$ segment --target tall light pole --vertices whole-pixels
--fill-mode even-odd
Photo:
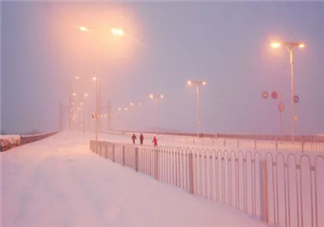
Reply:
[[[88,100],[86,100],[88,96],[87,92],[86,94],[85,92],[84,95],[85,100],[83,106],[83,138],[85,138],[85,130],[86,124],[85,119],[86,105],[86,101]]]
[[[270,44],[272,48],[278,48],[282,45],[286,46],[286,47],[288,50],[290,55],[291,73],[291,96],[292,114],[291,120],[292,122],[292,141],[294,144],[295,138],[295,122],[294,103],[294,62],[294,47],[304,48],[305,46],[306,45],[302,43],[290,42],[274,42]]]
[[[199,113],[199,87],[202,85],[206,85],[206,82],[204,81],[187,81],[187,83],[190,87],[192,85],[196,85],[196,91],[197,107],[197,135],[199,138],[199,126],[201,125]]]
[[[98,89],[98,79],[96,76],[92,78],[95,83],[95,95],[96,99],[95,110],[95,137],[96,143],[98,140],[98,120],[99,116],[98,109],[99,104]]]
[[[93,78],[96,82],[96,108],[95,115],[96,113],[95,120],[95,140],[97,143],[98,139],[98,108],[99,104],[98,85],[98,74],[97,76],[96,76]],[[88,32],[97,31],[106,32],[106,30],[104,29],[100,29],[96,28],[92,29],[88,29],[87,27],[81,26],[78,28],[83,32]],[[115,36],[123,36],[124,34],[123,30],[114,28],[113,28],[109,31]],[[97,58],[98,56],[97,63],[97,70],[96,68],[97,75],[99,72],[99,54],[97,53]],[[99,51],[99,47],[97,44],[97,52],[100,52]],[[98,43],[98,40],[96,35],[96,39],[95,42]]]
[[[156,122],[155,120],[156,124],[156,133],[158,136],[159,132],[160,123],[159,120],[159,100],[163,98],[163,94],[151,94],[149,96],[151,99],[155,99],[156,103]]]

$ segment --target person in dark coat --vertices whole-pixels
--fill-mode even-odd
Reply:
[[[152,139],[152,143],[155,145],[153,146],[157,146],[157,139],[154,135],[153,141]]]
[[[142,133],[140,136],[140,144],[143,145],[144,137]]]
[[[135,134],[133,134],[131,138],[132,138],[133,144],[135,144],[135,141],[137,138]]]

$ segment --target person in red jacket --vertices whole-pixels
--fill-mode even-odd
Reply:
[[[157,139],[154,135],[153,141],[152,139],[152,143],[154,143],[154,146],[157,146]]]

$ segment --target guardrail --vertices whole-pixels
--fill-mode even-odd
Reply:
[[[57,133],[58,132],[51,132],[49,133],[38,134],[30,135],[1,135],[0,140],[1,140],[1,144],[0,151],[6,151],[12,148],[16,147],[29,143],[35,142],[43,139],[53,135]]]
[[[149,175],[160,181],[169,183],[181,188],[189,193],[208,198],[235,208],[244,212],[264,222],[287,227],[296,226],[300,227],[304,226],[317,227],[324,226],[324,172],[324,155],[278,152],[266,152],[216,149],[207,149],[165,146],[160,147],[127,145],[102,141],[90,141],[90,149],[97,154],[118,163]]]
[[[282,135],[284,136],[276,135],[271,135],[249,134],[231,134],[219,133],[215,134],[211,133],[198,133],[200,134],[195,133],[173,132],[159,132],[159,135],[185,136],[189,137],[208,138],[214,138],[235,139],[243,139],[256,140],[277,141],[291,141],[291,136],[289,135]],[[295,135],[295,142],[301,142],[324,143],[324,135]],[[128,133],[138,133],[155,134],[155,132],[149,131],[133,131],[115,130],[115,132],[119,132],[123,134]]]
[[[0,135],[0,145],[1,143],[0,150],[1,152],[6,151],[10,149],[15,147],[20,146],[21,140],[19,135]]]
[[[311,152],[324,152],[324,142],[307,142],[307,140],[297,141],[293,143],[291,141],[269,140],[263,140],[243,138],[227,137],[208,137],[186,136],[181,136],[160,134],[157,140],[172,144],[177,144],[190,145],[188,144],[196,145],[213,146],[211,147],[224,148],[239,149],[262,150],[285,151]],[[131,135],[135,132],[120,132],[114,131],[108,133],[127,135]],[[146,138],[153,138],[154,134],[150,133],[143,133]],[[317,141],[321,141],[318,138]],[[138,134],[139,132],[135,133]]]
[[[21,135],[21,145],[23,145],[29,143],[36,142],[36,141],[44,139],[53,135],[57,133],[58,132],[51,132],[49,133],[40,134],[30,135]]]

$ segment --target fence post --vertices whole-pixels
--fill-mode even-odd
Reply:
[[[158,166],[159,162],[159,151],[157,147],[155,150],[155,177],[157,181],[159,178],[159,164]]]
[[[135,147],[135,169],[137,173],[138,170],[138,147]]]
[[[226,145],[226,138],[224,138],[224,148]]]
[[[103,156],[104,146],[105,142],[101,142],[101,145],[100,156]]]
[[[105,142],[101,142],[101,151],[100,156],[103,156],[105,148]]]
[[[125,165],[125,145],[123,145],[122,150],[122,163],[124,167]]]
[[[106,154],[105,155],[108,160],[109,156],[109,143],[110,142],[106,143]]]
[[[112,160],[114,163],[115,161],[115,144],[113,144],[112,149],[112,157],[113,155]]]
[[[301,143],[302,147],[302,150],[300,151],[304,152],[304,140],[302,136],[302,142],[301,140],[302,145]]]
[[[278,140],[276,140],[276,143],[275,148],[277,152],[278,149]]]
[[[257,147],[257,143],[255,138],[254,143],[254,148],[256,151]]]
[[[261,220],[266,223],[269,223],[269,205],[268,186],[268,174],[267,163],[266,159],[264,160],[260,160],[260,198]]]
[[[237,146],[239,149],[240,145],[240,141],[241,140],[237,139]]]
[[[189,190],[190,194],[194,194],[194,178],[193,163],[193,153],[189,153],[188,155],[189,163],[188,162],[189,166]]]

